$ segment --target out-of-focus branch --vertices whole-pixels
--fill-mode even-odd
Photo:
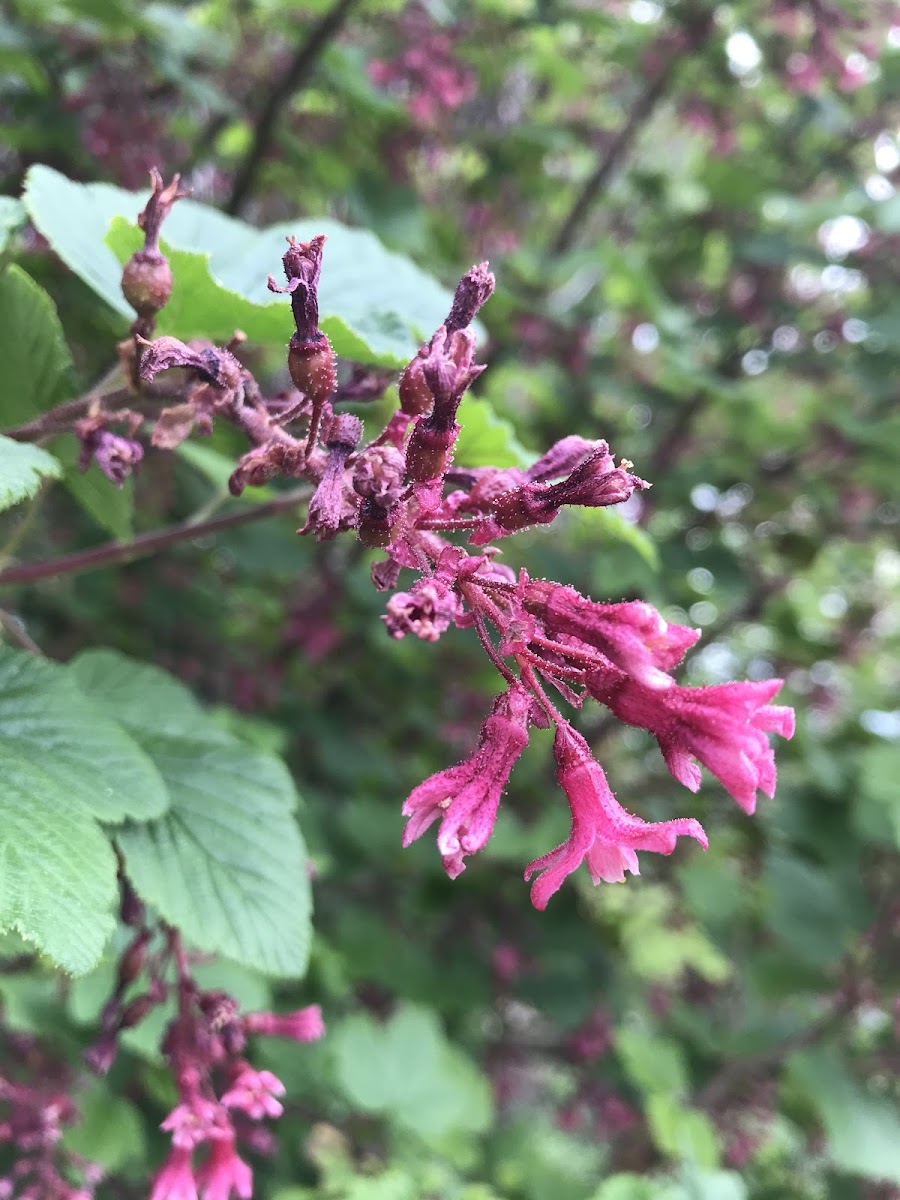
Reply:
[[[310,78],[323,52],[345,23],[357,0],[337,0],[312,29],[306,39],[298,48],[284,72],[275,79],[257,119],[251,144],[237,171],[225,211],[233,215],[239,215],[253,188],[258,167],[270,147],[282,109]]]
[[[577,239],[581,227],[598,197],[630,150],[643,126],[650,117],[666,91],[675,67],[675,58],[670,58],[660,72],[645,88],[632,107],[625,124],[616,136],[590,176],[586,180],[554,237],[550,246],[551,253],[557,255],[570,250]]]
[[[31,583],[63,575],[79,573],[97,568],[148,556],[183,541],[200,538],[295,509],[309,498],[313,489],[304,487],[292,490],[268,502],[226,514],[201,522],[191,519],[172,526],[138,535],[128,542],[115,541],[43,562],[23,564],[0,571],[0,587]]]
[[[550,243],[550,254],[560,254],[572,248],[576,241],[581,227],[598,197],[633,147],[641,130],[653,114],[668,89],[680,60],[703,46],[712,23],[712,12],[705,11],[690,15],[682,27],[684,36],[680,45],[667,44],[664,38],[657,48],[663,62],[632,105],[626,121],[575,198],[573,204]]]

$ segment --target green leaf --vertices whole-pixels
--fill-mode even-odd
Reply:
[[[23,652],[0,648],[0,753],[11,753],[35,765],[70,799],[104,822],[118,823],[129,817],[145,819],[161,815],[168,808],[168,795],[158,771],[134,740],[116,723],[82,696],[67,670]]]
[[[79,465],[79,446],[77,440],[70,435],[62,435],[53,439],[51,443],[54,454],[62,463],[65,469],[63,481],[67,490],[95,522],[119,541],[129,541],[133,535],[134,496],[132,479],[127,479],[121,489],[113,484],[94,463],[85,472],[81,472]]]
[[[458,1132],[481,1132],[490,1120],[491,1105],[487,1082],[473,1064],[446,1040],[436,1015],[429,1010],[409,1005],[399,1010],[384,1026],[367,1015],[352,1015],[333,1031],[330,1040],[338,1082],[352,1104],[363,1111],[384,1114],[426,1139]]]
[[[27,216],[24,206],[21,201],[12,197],[0,196],[0,253],[5,250],[13,236],[25,222]]]
[[[45,478],[58,478],[62,471],[61,464],[51,455],[40,448],[27,443],[20,443],[0,435],[0,510],[8,508],[37,493]]]
[[[190,690],[182,683],[160,668],[136,661],[116,651],[105,649],[83,651],[68,666],[79,688],[116,717],[123,725],[140,735],[182,736],[209,742],[231,742],[230,737],[206,712]]]
[[[675,1095],[685,1093],[688,1088],[688,1075],[681,1046],[673,1040],[654,1036],[642,1028],[630,1027],[617,1031],[615,1039],[616,1052],[632,1082],[646,1094]]]
[[[166,780],[172,803],[170,812],[159,821],[124,827],[120,839],[130,877],[140,894],[201,949],[220,953],[273,975],[301,976],[305,969],[309,947],[310,900],[305,848],[293,814],[296,799],[289,775],[279,760],[251,750],[238,742],[211,744],[191,739],[149,735],[142,740]]]
[[[194,201],[180,201],[165,223],[165,246],[173,267],[175,285],[170,303],[161,313],[159,333],[173,332],[183,339],[196,336],[222,340],[240,328],[255,342],[284,346],[293,328],[287,299],[267,292],[267,275],[279,274],[287,234],[308,238],[320,232],[328,236],[320,295],[320,320],[337,353],[359,360],[402,366],[448,313],[452,295],[406,257],[388,251],[373,234],[326,219],[305,218],[259,230]],[[33,222],[68,266],[127,321],[134,316],[120,289],[122,265],[141,242],[134,223],[147,198],[106,184],[76,184],[50,168],[38,165],[29,169],[23,199]],[[122,218],[110,235],[110,227],[116,217]]]
[[[489,401],[466,396],[458,416],[462,427],[454,450],[454,463],[460,467],[496,466],[501,467],[527,467],[534,459],[516,438],[515,431],[511,423],[497,415]]]
[[[141,895],[200,949],[218,953],[273,975],[302,976],[309,952],[311,903],[305,846],[294,816],[297,798],[291,777],[281,760],[255,750],[230,735],[205,714],[187,689],[163,672],[105,650],[79,655],[71,667],[80,687],[125,725],[154,761],[165,782],[172,803],[169,812],[159,821],[127,825],[118,836],[132,881]]]
[[[105,1082],[96,1081],[85,1091],[78,1092],[79,1120],[64,1132],[63,1144],[67,1150],[93,1163],[98,1163],[108,1172],[120,1170],[126,1163],[143,1157],[146,1152],[143,1123],[138,1108],[120,1095],[116,1095]]]
[[[609,1177],[592,1196],[590,1200],[656,1200],[660,1192],[654,1182],[645,1177],[630,1173],[623,1173]]]
[[[609,506],[597,508],[572,508],[567,511],[567,521],[577,544],[612,542],[627,546],[634,550],[654,572],[660,568],[659,554],[656,545],[644,529],[625,518],[617,508]]]
[[[769,928],[782,939],[799,962],[818,967],[828,966],[850,945],[856,929],[847,894],[832,874],[799,858],[778,851],[769,854],[766,865],[765,878],[770,897]]]
[[[0,428],[17,425],[55,406],[69,395],[68,382],[71,360],[54,303],[46,292],[19,266],[11,264],[0,275],[0,361],[3,365],[2,385],[0,389]]]
[[[704,1168],[713,1169],[718,1166],[720,1153],[717,1133],[710,1119],[705,1113],[685,1107],[681,1102],[667,1095],[653,1094],[648,1097],[645,1110],[650,1131],[654,1144],[663,1153],[673,1158],[695,1164]]]
[[[900,1109],[888,1100],[868,1094],[853,1080],[847,1066],[834,1050],[823,1047],[795,1054],[788,1064],[791,1077],[803,1089],[818,1112],[825,1129],[826,1155],[839,1169],[873,1179],[900,1184]]]
[[[116,895],[116,860],[108,841],[84,804],[69,794],[63,785],[14,747],[0,740],[0,929],[13,928],[65,970],[78,975],[91,969],[100,957],[114,925],[112,910]]]

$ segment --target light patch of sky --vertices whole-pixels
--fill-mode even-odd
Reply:
[[[876,138],[874,144],[874,159],[877,170],[883,173],[890,173],[900,165],[900,153],[895,138],[887,132],[882,132]]]
[[[725,47],[729,62],[729,66],[733,73],[739,76],[748,75],[757,69],[762,61],[762,54],[758,45],[751,35],[744,30],[737,30],[728,37]]]
[[[631,338],[633,347],[640,353],[644,354],[651,353],[659,347],[660,338],[656,326],[651,323],[641,323],[635,327]]]
[[[872,174],[866,178],[864,185],[865,190],[868,197],[876,202],[886,200],[895,194],[895,189],[892,183],[886,178],[879,174]]]
[[[634,22],[645,25],[657,22],[662,15],[663,10],[662,5],[652,0],[633,0],[629,7],[629,15]]]
[[[839,259],[863,248],[869,240],[869,226],[859,218],[849,214],[843,214],[830,220],[823,222],[818,231],[819,241],[828,257],[834,259]]]

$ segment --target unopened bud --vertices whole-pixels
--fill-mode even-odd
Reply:
[[[409,363],[400,376],[399,385],[400,406],[403,413],[411,416],[428,414],[434,406],[434,397],[423,370],[423,360],[429,348],[423,347],[415,358]]]
[[[120,1029],[128,1029],[137,1025],[158,1005],[158,1000],[151,994],[145,993],[132,1000],[124,1009],[120,1021]]]
[[[370,498],[362,500],[357,531],[360,542],[368,548],[386,547],[392,542],[402,512],[398,503],[384,509]]]
[[[329,341],[326,335],[322,334],[315,342],[300,342],[294,335],[290,340],[288,356],[288,368],[295,387],[304,393],[314,406],[322,403],[335,391],[336,382],[335,357]]]
[[[123,954],[119,964],[116,990],[120,995],[133,982],[137,979],[143,968],[146,956],[147,945],[150,939],[150,932],[145,930],[141,932],[127,948]]]
[[[173,285],[173,275],[167,259],[158,251],[137,251],[130,258],[123,271],[121,286],[124,297],[141,317],[151,317],[161,310],[170,298]]]
[[[432,418],[427,418],[416,425],[406,450],[406,473],[408,478],[415,483],[424,483],[443,477],[452,459],[453,451],[460,427],[455,421],[450,426],[436,425]]]

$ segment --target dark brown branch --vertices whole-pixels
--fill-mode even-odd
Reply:
[[[201,522],[188,521],[158,530],[138,535],[129,542],[114,541],[47,561],[14,566],[0,572],[0,587],[30,583],[67,574],[74,574],[117,563],[129,562],[155,553],[183,541],[203,537],[292,510],[307,500],[312,492],[310,488],[296,488],[266,503],[249,507]]]
[[[33,442],[54,434],[70,430],[77,421],[87,415],[92,405],[99,404],[104,410],[108,404],[130,406],[136,398],[133,391],[123,388],[102,397],[102,401],[93,393],[62,404],[19,426],[2,431],[2,435],[11,439],[22,442]]]
[[[606,153],[582,187],[551,243],[550,250],[553,255],[562,254],[573,247],[583,222],[600,194],[614,174],[634,143],[641,128],[650,117],[666,91],[675,68],[675,58],[671,57],[658,75],[650,81],[633,106],[625,124],[613,140]]]
[[[233,215],[239,214],[252,191],[258,166],[270,148],[282,109],[310,78],[322,53],[344,24],[357,0],[337,0],[310,32],[308,37],[298,48],[283,74],[275,80],[256,121],[252,143],[237,171],[230,196],[224,210]]]
[[[664,61],[657,74],[648,83],[633,105],[624,126],[616,135],[608,149],[578,193],[570,210],[550,244],[550,252],[556,256],[574,247],[581,227],[594,204],[633,146],[643,126],[650,118],[666,92],[681,58],[702,46],[707,36],[712,18],[710,12],[701,12],[689,19],[684,26],[687,44],[678,48],[661,40],[658,49]]]

